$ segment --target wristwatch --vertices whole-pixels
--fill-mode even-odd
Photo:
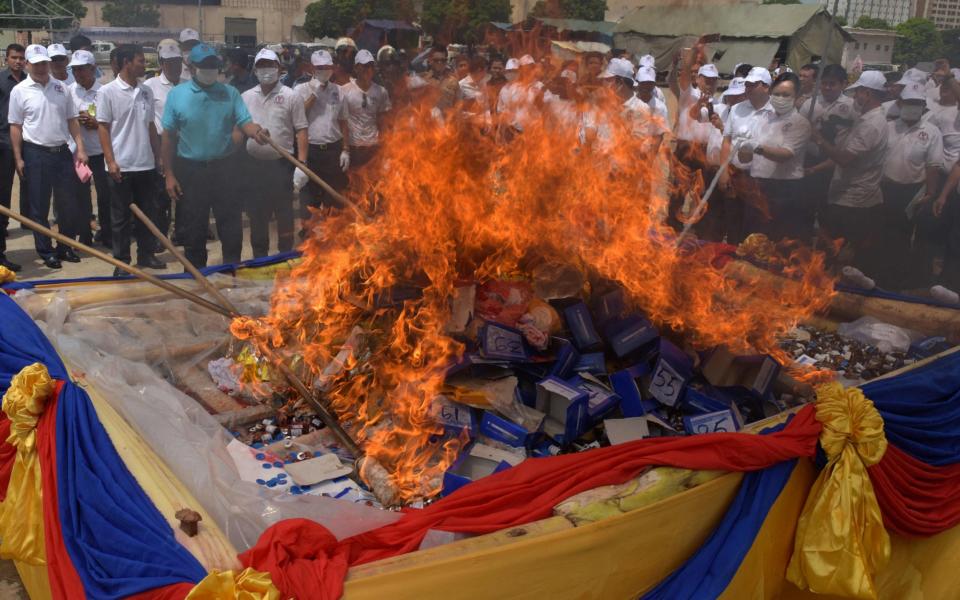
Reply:
[[[763,156],[763,147],[759,145],[757,146],[756,146],[754,150],[754,154],[758,156]]]

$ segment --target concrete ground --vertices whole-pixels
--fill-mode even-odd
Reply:
[[[40,279],[44,280],[107,276],[112,276],[114,267],[80,251],[81,263],[63,262],[63,269],[52,270],[46,267],[35,251],[33,232],[11,219],[7,232],[7,259],[24,267],[17,275],[18,280],[29,280]],[[148,270],[151,274],[159,275],[183,272],[182,267],[170,253],[165,252],[157,256],[161,261],[167,264],[167,270]],[[219,264],[223,261],[219,241],[212,241],[207,244],[209,265]],[[254,258],[249,243],[249,228],[245,219],[244,235],[243,260]],[[12,196],[12,210],[19,213],[19,182],[15,179]],[[276,253],[276,236],[275,229],[271,230],[271,253]],[[111,255],[111,250],[98,244],[93,244],[96,249]],[[131,247],[131,256],[136,256],[136,244],[134,240]],[[92,191],[93,207],[96,212],[96,192]]]

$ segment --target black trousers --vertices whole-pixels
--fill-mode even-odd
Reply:
[[[59,230],[61,234],[73,238],[77,235],[79,212],[75,197],[76,188],[75,183],[76,177],[71,153],[65,144],[60,148],[51,149],[24,142],[22,153],[24,164],[24,172],[27,182],[27,216],[43,226],[49,226],[50,199],[53,192]],[[39,233],[34,233],[35,247],[41,258],[54,256],[62,252],[61,248],[55,248],[51,239]]]
[[[0,204],[6,208],[11,208],[12,188],[14,177],[16,171],[14,158],[12,148],[8,146],[0,146]],[[0,256],[5,255],[6,249],[7,228],[10,220],[5,216],[0,216]],[[24,200],[26,197],[23,187],[23,182],[21,182],[21,212],[24,212]]]
[[[147,171],[122,172],[121,182],[109,179],[111,206],[112,245],[114,258],[129,263],[131,259],[130,242],[133,230],[137,243],[137,252],[138,260],[151,256],[156,243],[152,235],[143,223],[132,214],[129,205],[134,203],[153,221],[156,211],[157,173],[154,169]]]
[[[883,225],[883,208],[881,204],[871,207],[852,207],[830,204],[827,208],[826,216],[827,234],[834,239],[842,238],[845,242],[845,249],[853,255],[848,259],[841,259],[841,264],[855,266],[870,277],[876,276],[883,268],[879,254],[882,245],[881,232]]]
[[[924,183],[902,184],[885,180],[881,185],[883,195],[882,216],[882,243],[879,247],[879,255],[882,266],[873,276],[881,287],[893,290],[903,290],[930,284],[920,265],[920,257],[912,244],[915,227],[915,220],[909,219],[905,211]]]
[[[292,181],[294,166],[288,161],[284,158],[273,160],[263,160],[251,159],[253,177],[246,198],[246,207],[250,222],[251,242],[254,258],[269,256],[270,247],[269,225],[272,218],[276,215],[278,236],[278,252],[287,252],[293,249],[294,231],[293,190]]]
[[[339,192],[347,187],[347,177],[340,167],[340,156],[343,149],[342,140],[334,143],[322,145],[310,144],[308,151],[307,166],[334,189]],[[307,188],[310,194],[309,206],[317,208],[324,206],[340,207],[337,203],[318,185],[311,180],[308,184]],[[304,219],[309,216],[304,209]]]
[[[75,177],[76,183],[76,195],[79,213],[82,220],[78,224],[79,241],[88,245],[92,244],[92,232],[89,227],[89,223],[93,216],[91,189],[91,184],[96,191],[97,199],[97,215],[101,230],[101,240],[104,246],[112,248],[111,209],[111,193],[109,183],[109,177],[105,169],[105,163],[104,154],[89,157],[89,167],[93,173],[92,179],[84,183]]]
[[[237,189],[230,178],[233,171],[231,164],[232,156],[210,161],[194,161],[177,157],[174,167],[174,173],[182,188],[183,196],[177,203],[178,229],[183,238],[186,258],[198,268],[207,266],[207,251],[206,247],[209,219],[212,209],[216,222],[217,232],[221,245],[224,264],[240,262],[242,247],[242,205],[238,198]]]
[[[802,218],[804,208],[799,205],[802,187],[802,180],[776,179],[757,178],[756,184],[762,198],[760,202],[749,203],[744,206],[744,232],[748,235],[756,232],[765,234],[770,240],[777,241],[787,238],[810,243],[812,235],[812,223]]]

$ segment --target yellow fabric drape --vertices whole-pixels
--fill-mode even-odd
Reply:
[[[231,571],[213,571],[209,574],[190,591],[185,600],[280,600],[280,592],[273,584],[269,573],[259,572],[249,567],[238,573]]]
[[[55,388],[55,383],[44,366],[38,362],[22,369],[13,379],[3,398],[2,408],[11,422],[10,434],[7,441],[17,449],[5,500],[0,506],[0,557],[15,560],[32,565],[46,565],[42,503],[42,482],[39,460],[36,450],[35,428]]]
[[[16,276],[15,273],[6,267],[0,265],[0,284],[10,283],[16,280]]]
[[[817,418],[823,425],[820,442],[828,458],[828,462],[811,489],[798,523],[793,556],[787,570],[787,579],[799,587],[818,593],[868,599],[877,597],[874,575],[890,560],[890,538],[883,525],[881,512],[866,468],[880,461],[887,447],[881,416],[859,388],[844,389],[840,383],[829,383],[817,389]]]

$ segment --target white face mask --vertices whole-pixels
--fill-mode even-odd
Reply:
[[[279,79],[279,68],[258,68],[254,71],[259,82],[266,85],[270,85],[276,83]]]
[[[314,74],[314,78],[321,83],[327,83],[330,79],[332,75],[332,70],[326,69],[317,69]]]
[[[505,77],[508,82],[511,82],[516,80],[519,74],[518,72],[514,70],[509,70],[511,71],[505,71]]]
[[[900,107],[900,117],[903,121],[913,123],[918,121],[921,119],[924,109],[924,105],[910,104],[905,104]]]
[[[211,69],[207,68],[197,68],[195,77],[198,83],[205,86],[210,86],[217,82],[219,74],[219,70],[215,68]]]
[[[772,96],[771,95],[770,100],[771,105],[774,109],[777,115],[783,115],[787,114],[793,110],[795,105],[794,98],[790,97]]]

